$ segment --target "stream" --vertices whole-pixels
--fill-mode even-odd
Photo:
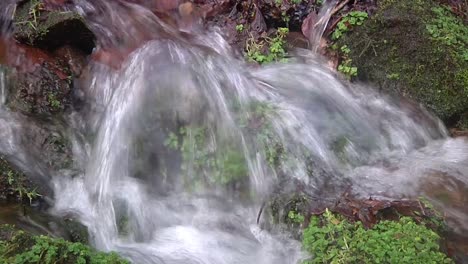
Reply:
[[[462,234],[468,232],[468,140],[464,138],[450,138],[442,122],[420,106],[383,95],[365,84],[351,83],[326,66],[325,60],[311,50],[296,50],[287,61],[254,68],[236,55],[223,36],[222,29],[180,31],[163,21],[142,5],[112,0],[77,0],[70,10],[80,13],[97,38],[97,46],[108,50],[132,47],[125,51],[126,56],[115,68],[92,60],[75,86],[83,105],[66,116],[64,132],[73,147],[73,168],[52,171],[41,165],[48,159],[30,147],[25,129],[27,120],[3,105],[8,83],[0,72],[2,106],[0,110],[0,153],[15,160],[18,167],[39,176],[52,190],[50,215],[59,216],[73,216],[88,228],[92,245],[100,250],[117,252],[134,263],[257,263],[297,263],[308,256],[302,252],[300,243],[284,233],[262,230],[257,223],[258,213],[263,203],[277,190],[299,181],[309,194],[337,198],[346,190],[362,198],[407,199],[425,196],[444,212],[453,231]],[[227,176],[201,164],[211,161],[204,152],[223,157],[235,150],[245,162],[246,179],[240,184],[224,185]],[[269,165],[266,147],[280,143],[284,160],[280,173]],[[168,148],[166,140],[173,135],[178,135],[178,146],[183,136],[187,141],[182,155]],[[258,138],[266,132],[258,130],[258,125],[269,124],[265,141]],[[264,106],[261,118],[252,111],[253,106]],[[203,129],[204,140],[198,141],[198,127]],[[1,18],[8,18],[8,7]],[[0,215],[15,215],[1,211]],[[179,135],[180,127],[187,128]]]

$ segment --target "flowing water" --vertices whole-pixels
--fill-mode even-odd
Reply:
[[[454,227],[468,231],[467,205],[451,204],[432,195],[434,188],[430,183],[441,182],[436,187],[450,189],[468,186],[468,142],[465,138],[450,139],[441,122],[415,104],[389,98],[362,84],[350,84],[328,68],[314,52],[300,51],[287,62],[251,69],[242,58],[236,57],[218,29],[202,32],[181,33],[158,18],[146,6],[111,0],[96,1],[78,0],[69,8],[82,14],[97,37],[97,49],[128,54],[115,68],[92,61],[75,88],[85,104],[67,117],[69,140],[73,143],[74,163],[73,169],[44,173],[42,169],[28,168],[47,177],[54,192],[53,214],[73,215],[88,227],[93,244],[100,250],[114,250],[136,263],[296,263],[305,256],[300,249],[300,244],[285,234],[268,232],[257,227],[256,217],[263,202],[285,182],[300,182],[308,187],[306,192],[338,197],[345,186],[351,186],[354,193],[363,197],[375,196],[400,199],[427,195],[444,208]],[[2,107],[0,111],[2,134],[0,144],[2,153],[16,157],[25,169],[37,156],[29,157],[22,127],[26,121]],[[272,152],[271,146],[281,146],[281,170],[272,169],[270,160]],[[246,166],[232,166],[226,162],[234,157]],[[172,148],[182,148],[182,154]],[[1,91],[7,90],[3,81]]]

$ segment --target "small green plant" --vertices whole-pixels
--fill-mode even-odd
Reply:
[[[293,211],[289,211],[288,214],[288,219],[289,219],[294,223],[298,224],[302,224],[305,220],[305,217],[300,213]]]
[[[243,24],[240,24],[236,25],[236,31],[239,32],[243,32],[244,28],[244,25]]]
[[[344,16],[341,20],[337,25],[331,36],[332,40],[337,40],[346,32],[350,31],[354,26],[358,26],[362,25],[364,21],[368,18],[368,14],[366,12],[358,11],[352,11]]]
[[[278,62],[278,61],[283,62],[287,60],[285,58],[287,54],[285,45],[286,45],[285,39],[289,31],[289,28],[278,28],[276,35],[272,38],[266,38],[264,42],[257,43],[252,37],[247,40],[246,48],[247,52],[246,56],[249,61],[255,61],[261,64],[265,63]]]
[[[400,78],[400,74],[396,73],[390,73],[389,75],[388,73],[386,77],[391,80],[399,80]]]
[[[2,226],[2,232],[9,232],[10,239],[0,242],[0,263],[30,264],[33,263],[56,264],[54,263],[101,264],[113,263],[118,264],[125,264],[130,263],[121,258],[115,253],[108,253],[98,252],[80,243],[74,243],[59,239],[53,238],[46,236],[32,236],[23,231],[16,231],[11,227],[6,227]]]
[[[57,98],[56,94],[51,92],[48,95],[48,101],[50,106],[54,109],[56,109],[56,110],[61,108],[61,103]]]
[[[435,7],[431,9],[435,16],[426,26],[427,30],[433,39],[445,45],[453,48],[461,59],[468,62],[468,26],[465,25],[462,20],[452,14],[449,7],[442,6],[440,7]]]
[[[18,25],[25,24],[29,25],[32,29],[36,30],[38,25],[38,19],[40,15],[40,12],[43,8],[43,4],[41,1],[37,0],[32,0],[30,4],[30,6],[27,19],[25,21],[17,22]]]
[[[6,160],[0,157],[0,180],[5,182],[10,192],[14,196],[19,200],[28,199],[30,203],[41,196],[37,191],[37,188],[31,188],[27,186],[27,181],[25,175],[14,171],[9,165]]]
[[[351,78],[357,76],[358,71],[357,67],[351,65],[352,61],[351,59],[345,59],[338,67],[338,71],[342,73],[349,78]]]
[[[304,262],[305,264],[322,263],[406,263],[410,264],[417,263],[454,263],[446,255],[441,252],[439,247],[440,237],[433,231],[423,225],[418,224],[409,217],[403,217],[396,221],[382,221],[374,226],[372,229],[365,229],[361,222],[352,223],[341,217],[326,210],[322,216],[313,216],[308,227],[304,230],[303,237],[303,248],[312,254],[312,258]]]
[[[178,137],[175,133],[171,132],[170,132],[167,139],[164,141],[164,145],[169,148],[173,150],[177,150],[179,147]]]
[[[350,79],[353,77],[357,76],[358,70],[358,68],[352,65],[352,59],[349,58],[349,53],[351,52],[350,48],[346,45],[343,45],[340,49],[342,60],[338,67],[338,71],[342,73]],[[331,48],[337,49],[337,48],[336,44]]]

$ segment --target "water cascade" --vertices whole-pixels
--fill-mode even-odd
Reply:
[[[49,181],[54,194],[52,213],[59,215],[73,215],[88,228],[94,246],[103,251],[114,250],[136,263],[296,263],[304,256],[299,243],[286,235],[260,229],[256,220],[261,205],[276,190],[294,182],[303,183],[309,193],[338,197],[346,187],[352,186],[352,192],[363,197],[376,196],[387,198],[417,197],[425,194],[424,181],[440,177],[468,185],[468,142],[464,138],[450,139],[441,122],[419,106],[387,97],[362,84],[351,84],[327,68],[315,53],[303,50],[287,62],[256,68],[247,66],[243,59],[236,57],[218,28],[203,32],[181,33],[141,5],[111,0],[78,0],[70,9],[80,13],[97,37],[97,49],[124,55],[115,68],[98,62],[91,62],[76,85],[84,105],[67,116],[68,136],[73,145],[73,167],[66,170],[44,172],[37,161],[41,155],[28,155],[25,133],[21,129],[26,121],[3,108],[0,113],[1,125],[0,149],[4,155],[16,156],[23,169],[41,173]],[[462,230],[468,230],[468,211],[446,206],[446,211]],[[2,99],[5,89],[4,74],[0,73]],[[317,26],[321,34],[326,26]],[[281,157],[273,161],[275,152]]]

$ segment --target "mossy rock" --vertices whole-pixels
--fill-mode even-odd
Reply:
[[[40,197],[39,192],[34,184],[30,181],[29,181],[25,175],[14,168],[5,158],[0,156],[0,200],[13,201],[13,200],[18,201],[26,200],[30,199],[29,203],[30,202]]]
[[[72,90],[72,74],[68,65],[50,57],[49,61],[44,61],[38,66],[31,71],[27,72],[19,71],[9,71],[8,77],[9,81],[7,97],[6,103],[12,110],[21,112],[30,116],[38,117],[44,119],[48,119],[56,115],[64,112],[70,108],[72,102],[71,98]]]
[[[50,51],[65,45],[73,46],[82,50],[87,53],[91,52],[94,46],[95,37],[86,25],[83,18],[78,14],[70,11],[64,12],[60,11],[48,10],[45,6],[42,0],[27,0],[19,3],[16,10],[14,21],[15,30],[14,33],[16,39],[23,43],[45,49]]]
[[[402,0],[385,0],[379,2],[378,11],[360,27],[356,27],[337,41],[338,46],[347,45],[351,51],[348,55],[353,65],[358,67],[358,79],[374,83],[382,90],[387,93],[405,96],[421,103],[431,110],[449,126],[455,126],[468,111],[468,28],[461,19],[451,14],[450,10],[431,0],[406,1]]]

